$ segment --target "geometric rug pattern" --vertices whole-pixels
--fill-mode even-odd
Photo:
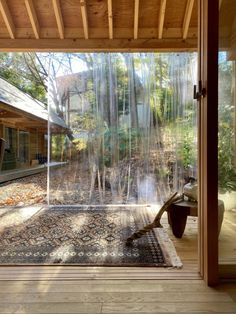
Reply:
[[[50,208],[45,208],[22,224],[15,227],[5,228],[0,235],[0,264],[64,264],[100,266],[153,266],[164,267],[172,265],[166,259],[157,237],[156,233],[152,231],[141,238],[133,242],[132,246],[125,246],[126,239],[133,233],[150,222],[145,207],[91,207],[86,207]]]

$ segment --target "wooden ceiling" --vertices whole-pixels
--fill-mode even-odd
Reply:
[[[148,50],[159,51],[187,51],[196,50],[197,46],[198,6],[197,0],[0,0],[0,51],[125,51],[144,51]]]

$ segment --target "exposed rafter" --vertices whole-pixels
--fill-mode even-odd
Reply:
[[[137,39],[138,37],[138,28],[139,12],[139,0],[135,0],[134,9],[134,39]]]
[[[8,31],[10,35],[10,36],[13,40],[15,37],[15,27],[13,22],[12,19],[9,9],[5,0],[0,0],[0,11],[2,15]]]
[[[36,40],[40,38],[40,32],[39,25],[37,17],[35,10],[34,5],[32,0],[25,0],[25,3],[26,7],[30,20],[33,30]]]
[[[88,33],[88,20],[87,15],[86,0],[80,0],[81,9],[82,19],[83,24],[84,34],[85,39],[88,39],[89,38]]]
[[[53,6],[53,7],[55,14],[58,30],[60,38],[60,39],[64,39],[64,25],[61,11],[60,0],[52,0]]]
[[[159,15],[159,19],[158,34],[158,38],[161,39],[162,39],[163,32],[164,20],[165,16],[166,4],[166,0],[161,0]]]
[[[186,39],[187,38],[190,22],[191,17],[194,3],[194,0],[188,0],[187,3],[184,19],[183,26],[183,39]]]
[[[108,16],[109,32],[109,39],[113,39],[113,22],[112,7],[112,0],[108,0]]]

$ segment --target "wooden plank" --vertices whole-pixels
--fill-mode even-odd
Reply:
[[[158,294],[161,293],[166,294],[168,293],[173,294],[178,292],[183,294],[191,292],[193,294],[198,294],[198,292],[207,293],[211,294],[213,292],[210,288],[203,284],[202,280],[196,281],[197,282],[192,284],[193,280],[185,280],[185,284],[179,284],[177,280],[162,280],[162,283],[151,282],[153,281],[144,279],[141,284],[133,280],[129,282],[117,284],[120,280],[108,280],[108,284],[104,284],[105,280],[100,283],[100,280],[77,280],[68,284],[64,284],[64,281],[60,281],[60,284],[56,284],[54,280],[50,281],[51,282],[39,280],[38,286],[35,281],[24,281],[20,284],[20,282],[6,283],[5,281],[1,281],[1,291],[5,293],[26,293],[24,294],[33,293],[66,293],[113,293],[117,292],[121,293],[154,293]]]
[[[86,0],[80,0],[81,11],[82,17],[83,26],[84,32],[84,38],[87,39],[89,38],[88,25],[87,11],[86,4]]]
[[[112,5],[112,0],[108,0],[108,17],[109,33],[109,39],[113,39],[113,20]]]
[[[63,281],[58,282],[54,281],[43,281],[26,281],[22,282],[16,281],[12,282],[0,281],[0,313],[59,313],[123,313],[160,313],[181,313],[198,314],[207,312],[216,313],[235,313],[236,307],[235,298],[236,284],[223,284],[214,289],[206,286],[203,281],[179,280],[91,280]]]
[[[158,35],[158,38],[161,39],[162,39],[163,31],[164,22],[166,7],[166,0],[161,0],[160,8],[159,17]]]
[[[17,313],[21,314],[30,313],[39,314],[37,313],[43,314],[43,313],[47,314],[52,313],[62,314],[75,313],[101,313],[102,305],[101,303],[81,303],[75,302],[77,303],[30,303],[8,304],[1,304],[0,314],[1,313]]]
[[[183,39],[186,39],[188,34],[188,31],[190,23],[192,13],[194,2],[194,0],[188,0],[187,3],[185,13],[183,24]]]
[[[7,111],[1,111],[0,109],[0,119],[5,118],[21,118],[21,116],[16,113]]]
[[[8,304],[20,303],[24,300],[24,303],[65,303],[76,302],[80,303],[84,302],[95,303],[105,302],[110,303],[120,303],[125,302],[140,303],[167,302],[185,302],[187,299],[187,302],[204,302],[208,303],[213,302],[217,303],[220,302],[232,302],[232,298],[228,294],[224,292],[212,292],[206,293],[185,292],[178,291],[165,293],[167,292],[134,292],[130,291],[129,293],[125,292],[72,292],[64,292],[60,293],[56,292],[49,292],[46,294],[43,292],[16,293],[12,292],[0,292],[1,303],[3,304],[7,303]]]
[[[135,303],[104,303],[102,310],[102,313],[144,313],[167,313],[165,312],[172,313],[193,313],[197,312],[201,313],[205,312],[224,313],[236,313],[236,305],[234,302],[226,303],[209,303],[201,302],[191,303],[183,302],[175,303],[169,302],[163,303],[159,302],[157,303],[141,303],[143,304]]]
[[[0,11],[2,15],[3,19],[5,23],[11,39],[14,39],[15,37],[15,27],[9,9],[7,5],[6,0],[0,0]]]
[[[60,0],[52,0],[54,12],[55,14],[57,25],[60,39],[64,39],[64,25],[62,15],[60,3]]]
[[[223,0],[219,0],[219,11],[220,11],[222,4]]]
[[[202,22],[200,26],[201,37],[200,46],[200,77],[206,89],[206,97],[201,98],[199,104],[200,122],[199,133],[199,185],[199,198],[200,236],[200,258],[201,274],[208,285],[214,285],[218,283],[218,207],[218,142],[217,138],[218,130],[218,106],[213,105],[218,103],[218,22],[218,2],[214,0],[201,0],[200,4],[202,9],[200,18]]]
[[[135,0],[134,9],[134,39],[137,39],[138,37],[138,29],[139,13],[139,0]]]
[[[129,39],[115,39],[111,40],[107,39],[92,39],[88,40],[78,39],[66,39],[62,40],[56,39],[15,39],[14,41],[5,39],[0,39],[0,51],[8,52],[25,51],[46,51],[71,52],[76,51],[80,52],[111,51],[167,51],[197,51],[197,44],[196,39],[188,39],[186,42],[181,39],[165,39],[167,40],[149,39],[148,41],[145,39],[139,39],[135,40]]]
[[[38,20],[34,6],[33,1],[34,0],[25,0],[25,3],[26,7],[30,20],[34,34],[36,39],[39,39],[40,37],[40,30]]]

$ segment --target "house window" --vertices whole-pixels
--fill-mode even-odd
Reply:
[[[7,127],[5,129],[5,136],[6,144],[5,149],[10,151],[14,153],[16,153],[17,143],[17,134],[16,129],[11,128]]]
[[[29,160],[29,132],[24,131],[20,130],[19,133],[19,159],[20,163],[27,163]]]

